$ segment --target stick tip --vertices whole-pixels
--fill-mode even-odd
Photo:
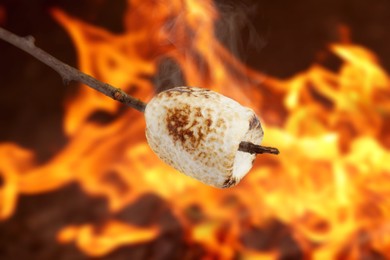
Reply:
[[[278,155],[281,152],[276,148],[272,147],[268,147],[254,144],[249,142],[241,142],[239,146],[239,151],[245,152],[253,154],[261,154],[266,153]]]

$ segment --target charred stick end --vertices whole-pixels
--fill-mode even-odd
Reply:
[[[253,144],[254,143],[246,142],[241,142],[239,146],[238,152],[239,151],[246,152],[252,154],[261,154],[265,153],[274,154],[276,155],[279,154],[279,150],[277,148],[271,147],[262,146]]]

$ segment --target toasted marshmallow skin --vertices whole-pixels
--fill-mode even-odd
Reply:
[[[192,87],[176,87],[160,93],[153,98],[147,105],[145,110],[146,130],[147,140],[152,150],[166,163],[179,171],[208,185],[220,188],[227,188],[235,185],[251,170],[256,155],[244,152],[238,151],[240,142],[244,141],[260,145],[263,137],[263,131],[259,120],[253,110],[242,106],[237,102],[220,94],[210,90]]]

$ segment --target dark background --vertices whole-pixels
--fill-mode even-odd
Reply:
[[[389,71],[390,65],[390,0],[298,0],[294,1],[266,0],[262,1],[245,1],[251,7],[246,10],[248,19],[253,25],[252,29],[257,32],[258,44],[250,44],[247,27],[236,33],[241,42],[239,48],[247,52],[240,52],[240,57],[249,65],[267,74],[281,78],[287,78],[306,69],[315,62],[323,62],[322,58],[329,43],[340,41],[340,26],[349,27],[352,42],[362,45],[372,50],[377,54],[382,65]],[[38,160],[45,161],[63,146],[66,140],[61,127],[64,97],[76,85],[64,86],[59,76],[49,68],[17,49],[0,41],[0,142],[12,141],[38,152]],[[0,223],[0,259],[85,259],[74,246],[57,245],[54,238],[57,230],[66,224],[73,223],[82,223],[86,221],[98,222],[107,217],[108,211],[104,199],[91,199],[84,195],[76,185],[70,185],[65,188],[53,193],[21,198],[17,211],[11,219]],[[101,26],[118,33],[122,31],[122,14],[126,5],[124,0],[0,0],[0,25],[19,35],[33,35],[38,46],[72,66],[76,66],[77,62],[75,50],[69,37],[65,32],[50,16],[48,10],[53,7],[58,7],[70,14],[88,22]],[[135,248],[131,247],[119,250],[108,256],[109,259],[149,258],[169,259],[198,258],[203,250],[195,247],[188,248],[181,240],[182,231],[178,226],[175,232],[152,243]],[[156,212],[146,209],[159,207],[162,221],[176,223],[162,200],[148,195],[141,204],[145,211],[139,216],[144,219]],[[131,206],[116,218],[127,219],[134,215],[134,206]],[[222,9],[229,1],[217,1]],[[165,248],[166,254],[162,253],[161,248]],[[282,236],[289,238],[288,233]]]

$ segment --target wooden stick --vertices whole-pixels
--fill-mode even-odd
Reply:
[[[74,81],[82,83],[102,93],[111,98],[120,102],[141,112],[145,111],[146,103],[127,94],[122,90],[100,81],[82,72],[81,71],[66,64],[34,45],[34,38],[30,36],[26,37],[20,37],[0,27],[0,38],[26,52],[53,69],[61,76],[65,84]]]
[[[239,146],[239,151],[245,152],[253,154],[261,154],[265,153],[274,154],[276,155],[279,154],[279,150],[277,148],[271,147],[262,146],[253,144],[254,143],[246,142],[241,142]]]

